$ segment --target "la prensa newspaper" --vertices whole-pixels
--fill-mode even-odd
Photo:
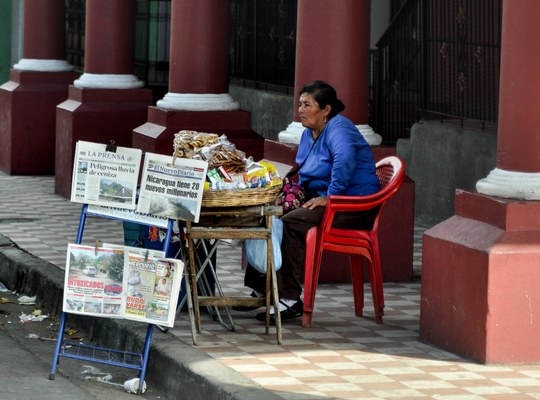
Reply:
[[[122,147],[117,147],[112,151],[107,151],[107,145],[83,141],[78,141],[76,147],[72,178],[71,198],[72,202],[84,203],[132,210],[136,208],[137,185],[142,157],[142,150]]]

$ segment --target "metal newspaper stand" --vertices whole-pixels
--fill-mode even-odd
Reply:
[[[137,353],[87,345],[77,342],[67,342],[64,338],[64,332],[68,313],[63,311],[61,315],[60,324],[58,330],[58,336],[49,379],[54,381],[56,371],[59,361],[59,357],[63,357],[110,365],[139,371],[139,386],[136,393],[142,395],[153,331],[154,324],[148,324],[147,331],[142,353]],[[77,236],[76,244],[81,244],[87,214],[89,215],[118,220],[127,221],[127,219],[105,215],[88,211],[88,204],[84,204],[82,207]],[[169,219],[167,229],[163,250],[166,256],[169,249],[169,245],[172,233],[174,220]],[[143,222],[137,222],[143,225],[150,225]]]

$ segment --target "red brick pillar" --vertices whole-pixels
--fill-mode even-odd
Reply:
[[[314,80],[324,80],[335,88],[338,96],[344,103],[346,108],[342,114],[353,121],[370,145],[379,145],[383,139],[368,126],[370,23],[370,0],[298,0],[294,101],[293,106],[294,120],[279,136],[280,144],[297,144],[304,129],[299,121],[297,113],[298,93],[303,85]],[[384,281],[409,281],[412,275],[412,248],[414,223],[412,208],[414,200],[414,183],[408,179],[403,183],[403,188],[383,214],[380,232],[381,240],[381,260]],[[337,282],[350,281],[350,263],[348,257],[334,253],[326,253],[323,258],[321,271],[320,282]],[[373,148],[376,160],[393,153],[392,149]],[[401,213],[399,227],[393,221],[398,209]],[[395,246],[396,238],[400,238],[398,247]]]
[[[153,107],[149,107],[147,123],[135,129],[133,133],[133,146],[148,151],[172,155],[174,133],[186,129],[227,134],[228,138],[239,148],[256,157],[262,157],[264,140],[250,130],[251,121],[249,112],[238,111],[239,106],[228,93],[229,21],[230,9],[229,0],[172,0],[169,81],[169,92]]]
[[[157,107],[175,110],[208,111],[232,111],[238,109],[238,103],[233,101],[228,92],[229,32],[229,0],[200,0],[195,2],[191,0],[173,0],[171,12],[171,35],[169,81],[169,91],[162,100],[157,102]]]
[[[74,68],[65,61],[64,0],[26,0],[24,4],[23,58],[16,63],[10,73],[10,80],[0,87],[0,113],[5,123],[0,124],[0,169],[11,174],[52,174],[54,170],[55,132],[55,106],[67,97],[68,86],[79,75],[70,71]],[[39,157],[35,152],[39,148]]]
[[[86,0],[86,18],[84,72],[80,79],[74,82],[75,87],[82,88],[127,89],[140,88],[145,84],[132,74],[133,70],[134,28],[134,2],[130,0]]]
[[[19,70],[46,71],[56,72],[61,71],[70,71],[74,68],[65,61],[65,7],[63,1],[55,0],[29,0],[24,2],[23,33],[23,57],[18,63],[14,65],[14,69]]]
[[[370,0],[298,0],[295,78],[294,120],[287,129],[279,134],[280,141],[291,143],[298,143],[302,129],[297,113],[298,92],[304,84],[317,79],[326,81],[336,89],[338,96],[346,105],[346,109],[342,114],[353,121],[370,144],[381,144],[381,137],[373,132],[368,123],[369,112],[368,108],[369,92],[369,44],[370,22]]]
[[[540,163],[538,156],[540,149],[538,128],[540,121],[536,105],[540,88],[538,73],[540,58],[537,49],[540,44],[540,28],[537,17],[540,13],[540,1],[525,0],[518,3],[503,1],[501,64],[497,161],[496,167],[488,176],[477,183],[477,192],[456,191],[456,215],[427,231],[424,237],[423,252],[420,332],[422,340],[467,357],[487,363],[536,363],[540,361],[540,324],[535,317],[540,310],[540,270],[537,265],[540,255]]]
[[[56,111],[57,123],[55,190],[57,194],[69,197],[71,190],[71,180],[75,147],[78,140],[82,140],[100,143],[108,143],[113,140],[118,146],[131,147],[131,131],[146,120],[147,107],[152,101],[152,91],[142,88],[144,84],[133,73],[134,25],[134,0],[86,0],[85,58],[84,73],[69,89],[69,99],[58,106]]]
[[[540,65],[540,53],[536,50],[540,40],[532,40],[540,33],[532,13],[540,12],[540,3],[533,0],[527,0],[527,7],[517,7],[506,4],[504,8],[504,16],[502,29],[501,70],[497,154],[496,168],[485,179],[478,181],[477,190],[483,194],[520,199],[540,200],[540,141],[538,140],[540,123],[540,114],[536,108],[540,91],[540,78],[537,72]]]

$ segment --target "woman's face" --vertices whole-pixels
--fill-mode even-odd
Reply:
[[[329,113],[332,108],[328,105],[323,108],[322,109],[312,95],[307,93],[300,94],[298,113],[303,126],[319,133],[324,127],[325,123],[325,119]]]

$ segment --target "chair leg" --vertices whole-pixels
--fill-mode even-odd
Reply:
[[[384,314],[384,300],[383,283],[382,270],[380,260],[380,255],[378,243],[378,237],[373,237],[372,240],[373,263],[372,266],[374,270],[374,274],[376,278],[378,297],[378,306],[379,312],[381,316],[381,324],[382,322],[382,317]]]
[[[304,301],[302,323],[302,327],[311,327],[312,314],[314,306],[316,292],[320,266],[320,260],[321,256],[318,254],[323,252],[316,248],[317,227],[313,227],[307,232],[306,237],[305,273],[304,276]]]
[[[370,266],[370,278],[373,300],[375,316],[376,323],[382,324],[382,318],[384,314],[384,297],[382,281],[382,274],[380,264],[380,260],[378,257],[374,256]]]
[[[371,235],[372,251],[372,258],[374,261],[374,271],[377,275],[379,286],[379,304],[382,310],[384,307],[384,300],[382,271],[380,261],[380,254],[377,235]]]
[[[363,266],[363,257],[359,255],[351,254],[350,258],[351,260],[351,271],[353,291],[354,300],[355,308],[355,315],[361,317],[363,316],[364,300],[364,289]]]
[[[304,283],[304,312],[313,312],[314,300],[316,286],[316,280],[314,284],[314,277],[316,268],[315,264],[316,252],[316,246],[317,226],[309,230],[306,235],[306,249],[305,260]]]
[[[302,319],[301,326],[305,328],[311,328],[312,326],[312,312],[308,312],[304,311],[302,317]]]

